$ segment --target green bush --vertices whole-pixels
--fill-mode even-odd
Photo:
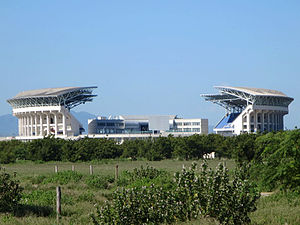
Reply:
[[[194,219],[200,216],[207,216],[215,218],[221,223],[226,224],[243,224],[251,222],[248,214],[256,209],[255,203],[259,196],[254,184],[248,181],[248,168],[243,167],[236,170],[234,174],[233,181],[229,183],[229,174],[227,169],[221,163],[215,171],[208,168],[205,162],[200,168],[199,172],[196,171],[196,164],[193,164],[188,170],[184,168],[180,173],[176,173],[174,177],[175,183],[175,188],[170,189],[156,185],[119,189],[113,193],[113,201],[105,203],[103,207],[98,207],[95,214],[92,215],[92,220],[94,224],[151,224],[181,222]]]
[[[110,184],[112,184],[114,181],[114,177],[112,176],[93,175],[90,175],[85,181],[86,184],[90,187],[102,189],[108,189]]]
[[[19,186],[19,181],[15,180],[16,179],[9,174],[4,172],[2,168],[0,168],[0,212],[11,212],[16,210],[18,206],[21,195],[23,189]]]

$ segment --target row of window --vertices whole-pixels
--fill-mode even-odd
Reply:
[[[176,131],[181,132],[200,132],[200,128],[177,128]]]
[[[182,122],[184,123],[180,122],[177,122],[176,125],[179,126],[183,126],[181,125],[186,126],[191,126],[191,125],[195,126],[199,126],[200,124],[200,122]]]
[[[116,123],[106,122],[108,123],[102,122],[98,122],[98,124],[96,125],[103,127],[107,126],[110,127],[119,127],[124,126],[124,123]]]

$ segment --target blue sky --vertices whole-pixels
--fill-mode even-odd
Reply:
[[[212,86],[221,85],[258,87],[279,90],[296,99],[290,106],[290,113],[285,118],[285,125],[289,128],[300,127],[300,89],[300,1],[177,1],[173,0],[155,1],[58,1],[21,1],[1,1],[0,6],[0,97],[0,115],[11,113],[11,108],[5,100],[24,90],[54,87],[77,86],[99,86],[95,93],[99,95],[93,102],[77,107],[75,111],[85,111],[99,115],[140,114],[176,114],[182,117],[193,118],[200,117],[209,119],[209,125],[215,125],[225,112],[221,107],[205,101],[200,97],[200,93],[216,93]]]

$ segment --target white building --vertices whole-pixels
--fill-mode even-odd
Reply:
[[[218,86],[214,88],[217,88],[221,94],[207,94],[201,95],[206,100],[218,104],[226,109],[226,114],[215,127],[214,132],[225,135],[237,135],[245,132],[249,133],[259,131],[264,132],[284,130],[284,115],[288,114],[288,106],[294,99],[279,91],[259,88],[237,87],[232,87]]]
[[[91,99],[97,95],[93,95],[92,92],[95,87],[67,87],[63,88],[52,88],[35,90],[25,91],[18,94],[13,98],[6,101],[13,107],[13,115],[18,118],[18,123],[19,135],[16,139],[25,139],[25,140],[41,138],[45,136],[52,135],[63,138],[80,135],[84,129],[78,120],[70,113],[70,109],[78,105],[93,100]]]
[[[155,115],[149,116],[128,116],[122,115],[115,117],[100,117],[93,119],[88,120],[88,136],[91,137],[119,139],[119,140],[139,138],[139,139],[152,137],[167,136],[171,134],[174,136],[187,136],[195,134],[208,134],[208,119],[185,119],[179,118],[174,115],[167,115],[159,116]]]

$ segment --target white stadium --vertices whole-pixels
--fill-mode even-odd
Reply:
[[[80,135],[84,129],[78,120],[70,113],[70,109],[78,105],[83,104],[86,102],[90,102],[96,95],[91,94],[95,87],[66,87],[62,88],[51,88],[35,90],[25,91],[18,94],[14,97],[6,101],[13,107],[13,115],[18,118],[18,126],[19,134],[18,139],[35,139],[50,135],[63,138]]]
[[[214,131],[219,134],[226,135],[236,135],[247,132],[248,133],[261,131],[262,132],[278,131],[284,129],[284,115],[288,114],[288,106],[294,99],[279,91],[259,88],[237,87],[219,86],[214,87],[219,90],[219,94],[205,94],[201,95],[206,100],[218,104],[226,109],[226,114],[216,126],[215,125]]]

